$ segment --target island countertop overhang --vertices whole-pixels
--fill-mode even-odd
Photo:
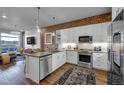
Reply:
[[[37,57],[40,58],[38,57],[43,57],[48,56],[53,54],[50,52],[39,52],[37,53],[24,53],[24,55],[28,56]]]

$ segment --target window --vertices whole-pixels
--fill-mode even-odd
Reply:
[[[3,52],[11,51],[15,51],[19,46],[19,35],[12,34],[6,33],[1,33],[1,38],[0,36],[1,42],[0,41],[1,44],[0,45],[2,46],[0,46]]]
[[[19,46],[19,35],[8,34],[6,33],[1,33],[1,45],[12,45]]]

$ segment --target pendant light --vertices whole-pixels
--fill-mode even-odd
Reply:
[[[53,25],[55,25],[55,17],[51,18],[53,19]],[[55,36],[56,33],[54,32],[53,31],[52,36]]]
[[[5,7],[2,11],[2,16],[0,16],[4,19],[7,19],[8,17],[7,16],[6,9]]]
[[[40,7],[37,7],[37,25],[36,23],[37,28],[37,32],[40,32],[39,22],[40,18],[39,20],[40,12]]]

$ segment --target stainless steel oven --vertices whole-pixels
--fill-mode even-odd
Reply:
[[[92,68],[92,53],[90,52],[78,52],[78,59],[79,57],[78,65],[85,67]]]

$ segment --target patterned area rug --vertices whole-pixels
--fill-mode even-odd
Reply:
[[[95,73],[89,70],[85,69],[81,67],[73,67],[75,68],[71,68],[65,72],[63,76],[61,76],[59,80],[56,81],[58,82],[55,82],[55,85],[95,85],[96,83],[95,77]]]

